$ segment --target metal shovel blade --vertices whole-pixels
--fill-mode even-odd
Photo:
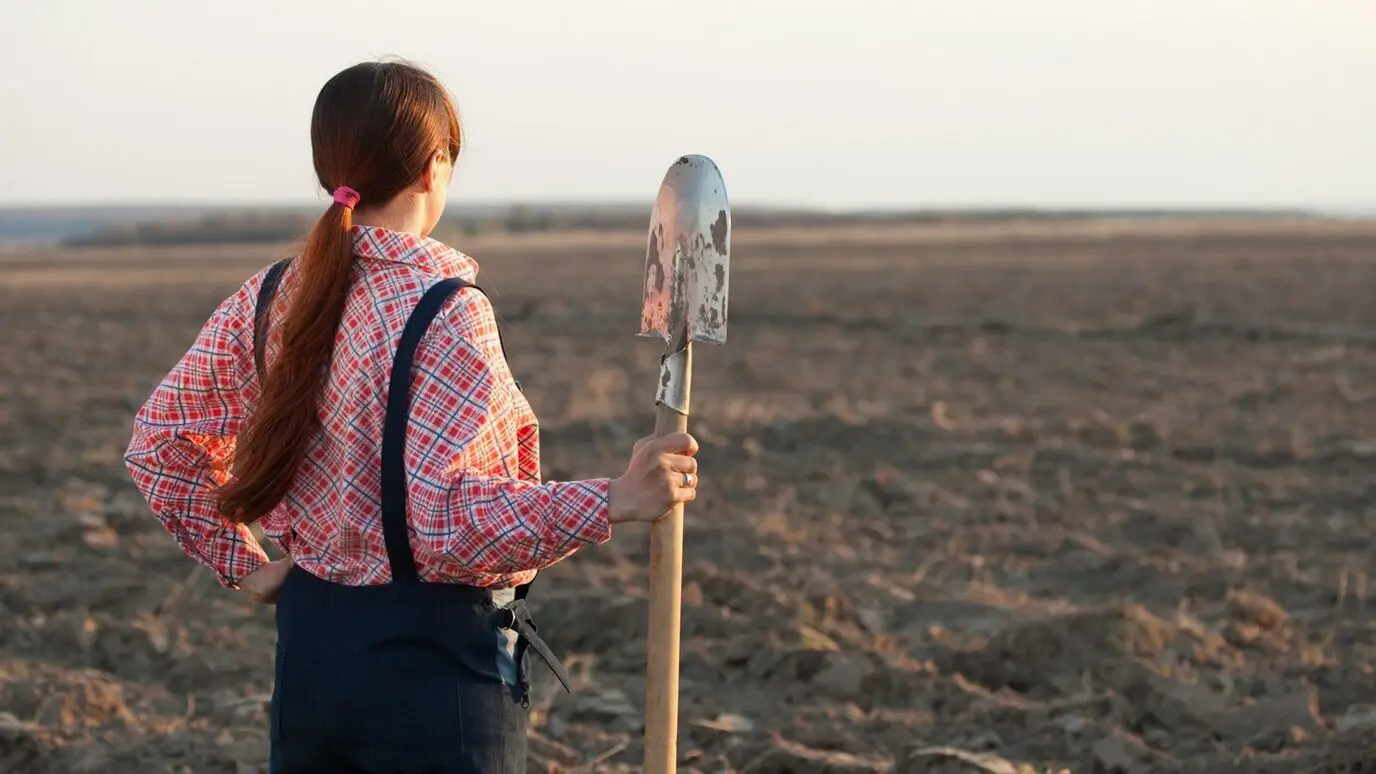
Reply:
[[[726,340],[729,275],[730,208],[724,181],[715,163],[703,155],[689,155],[679,158],[666,173],[653,208],[648,239],[640,336],[661,338],[670,343],[686,330],[686,340],[722,345]]]

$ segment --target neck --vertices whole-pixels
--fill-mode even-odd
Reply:
[[[358,208],[353,214],[352,223],[357,226],[376,227],[398,232],[415,234],[425,236],[428,229],[428,223],[421,200],[407,195],[400,195],[384,207]]]

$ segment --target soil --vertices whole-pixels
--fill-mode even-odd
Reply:
[[[701,498],[687,509],[679,770],[711,772],[1376,772],[1376,621],[1369,596],[1376,539],[1376,232],[1372,224],[1186,224],[1174,223],[736,234],[728,343],[696,353],[692,429],[702,444]],[[177,549],[130,484],[121,462],[133,412],[186,347],[217,301],[288,247],[26,252],[0,257],[0,730],[0,772],[265,772],[274,635],[271,612],[225,590]],[[469,243],[504,322],[512,364],[542,419],[549,478],[619,474],[632,440],[651,431],[659,345],[636,337],[644,238],[580,236]],[[542,671],[533,712],[531,771],[638,771],[646,618],[646,529],[621,527],[613,539],[544,573],[531,596],[537,622],[577,678],[568,696]]]

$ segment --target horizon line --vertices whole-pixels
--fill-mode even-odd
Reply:
[[[739,211],[837,215],[963,213],[1232,213],[1244,214],[1275,213],[1312,216],[1335,215],[1376,217],[1376,205],[1346,204],[1321,205],[1292,203],[1247,204],[1229,203],[1126,204],[1022,203],[916,203],[909,205],[883,204],[827,205],[780,202],[739,202],[732,202],[732,209]],[[320,201],[284,200],[248,201],[232,200],[169,201],[156,199],[112,202],[78,201],[66,202],[0,201],[0,211],[125,210],[308,210],[326,205],[323,195]],[[590,199],[524,199],[450,200],[446,216],[459,214],[465,209],[557,208],[566,209],[651,210],[654,201],[639,202],[626,199]]]

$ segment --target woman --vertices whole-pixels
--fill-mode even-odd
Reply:
[[[639,441],[621,477],[540,484],[538,423],[507,367],[490,303],[472,283],[479,268],[470,258],[427,236],[440,219],[461,140],[456,108],[437,79],[406,63],[365,63],[330,78],[317,97],[311,129],[315,170],[333,202],[315,225],[300,256],[258,273],[217,308],[190,349],[138,412],[126,459],[132,478],[184,552],[212,569],[220,583],[277,608],[278,644],[271,722],[272,772],[518,772],[524,769],[530,647],[563,678],[562,670],[536,633],[523,599],[535,574],[586,545],[607,541],[614,523],[655,520],[695,496],[697,443],[686,434]],[[271,563],[248,528],[255,521],[288,558]]]

